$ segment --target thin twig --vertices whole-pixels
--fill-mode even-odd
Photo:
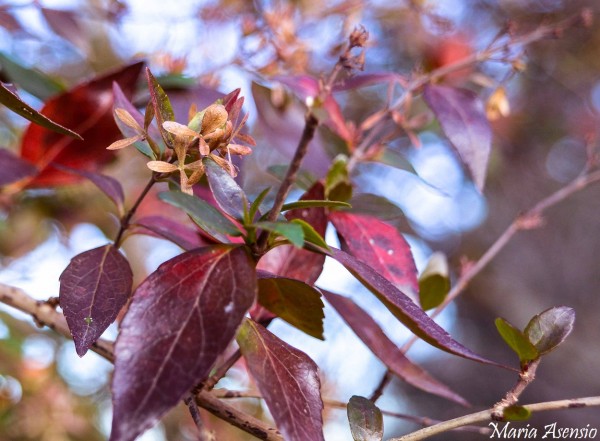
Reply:
[[[66,338],[72,338],[64,316],[56,311],[53,307],[46,302],[33,299],[21,289],[0,283],[0,302],[15,308],[31,316],[39,326],[47,326]],[[214,395],[207,391],[203,391],[194,396],[197,405],[207,410],[227,422],[263,440],[274,441],[283,441],[282,437],[278,431],[259,420],[241,411],[222,402]],[[93,345],[91,349],[113,364],[115,359],[112,342],[100,339]]]
[[[549,196],[541,200],[525,213],[517,216],[514,220],[482,256],[466,271],[462,274],[441,305],[431,314],[432,319],[436,317],[457,297],[463,292],[472,280],[476,276],[490,263],[519,231],[534,228],[540,225],[541,217],[547,209],[555,205],[592,184],[600,181],[600,169],[593,172],[579,176],[568,184]],[[392,373],[386,372],[370,398],[374,402],[378,400],[386,387],[392,379]],[[419,338],[414,335],[407,343],[402,346],[402,351],[406,353]]]
[[[483,422],[493,422],[492,415],[493,409],[488,409],[483,411],[467,415],[440,423],[433,426],[427,427],[401,437],[388,440],[390,441],[416,441],[425,439],[445,432],[456,428]],[[561,400],[525,405],[523,407],[531,412],[536,412],[582,408],[591,407],[600,407],[600,396],[595,397],[591,397]]]
[[[135,213],[139,206],[150,190],[154,184],[158,181],[156,173],[152,173],[152,175],[150,179],[136,200],[134,204],[122,218],[120,222],[120,227],[114,242],[116,248],[120,247],[125,231],[129,228],[131,219]]]
[[[242,356],[241,351],[238,349],[229,357],[217,368],[215,373],[204,382],[196,387],[194,390],[197,394],[200,390],[211,391],[219,381],[220,381]]]
[[[492,418],[498,421],[503,421],[504,410],[509,407],[517,404],[520,397],[525,390],[535,379],[536,372],[542,358],[538,358],[522,367],[517,383],[506,393],[504,398],[493,406]]]
[[[313,138],[319,121],[310,110],[305,117],[305,126],[292,160],[284,178],[279,188],[273,205],[267,216],[267,220],[271,222],[276,220],[295,181],[302,162],[308,150],[308,146]],[[269,231],[263,231],[258,240],[256,249],[259,255],[265,251],[269,234]]]
[[[184,402],[188,408],[191,416],[198,430],[198,441],[208,441],[207,432],[205,431],[203,422],[199,410],[198,406],[195,400],[195,396],[193,394],[189,394],[184,398]]]

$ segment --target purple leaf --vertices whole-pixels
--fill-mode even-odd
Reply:
[[[75,45],[82,50],[87,48],[89,41],[86,37],[86,33],[79,20],[75,12],[67,10],[62,10],[46,8],[40,8],[43,16],[52,30],[58,35]]]
[[[276,423],[284,438],[289,441],[318,441],[323,440],[322,402],[320,394],[320,383],[317,366],[307,355],[284,342],[258,323],[245,319],[238,333],[237,340],[250,372],[256,381],[258,387]]]
[[[126,303],[130,295],[133,277],[131,269],[127,260],[113,245],[111,244],[84,252],[74,257],[60,276],[60,287],[59,300],[75,343],[77,354],[82,357],[92,345],[116,318],[120,310]]]
[[[417,271],[410,247],[400,232],[394,227],[376,218],[364,215],[351,214],[346,212],[337,211],[330,213],[329,219],[331,220],[342,240],[342,248],[353,256],[358,257],[412,298],[416,302],[419,288],[417,277]]]
[[[321,254],[315,253],[289,245],[277,247],[262,257],[259,263],[258,268],[269,272],[275,274],[304,282],[310,285],[314,284],[322,272],[325,256]],[[322,236],[324,236],[328,221],[324,208],[309,208],[305,209],[290,210],[286,215],[287,220],[300,219],[308,223]],[[311,189],[304,194],[300,200],[324,200],[324,189],[322,184],[316,183]]]
[[[372,317],[350,299],[324,290],[323,295],[355,333],[367,346],[386,366],[389,370],[408,383],[426,392],[440,396],[466,406],[470,405],[466,400],[445,385],[434,378],[419,366],[412,363],[404,354],[384,333]]]
[[[179,222],[160,216],[147,216],[140,219],[136,220],[135,225],[142,227],[154,236],[166,239],[176,244],[185,250],[190,250],[211,244],[197,233],[194,229],[187,227]]]
[[[362,261],[338,249],[332,248],[327,254],[342,264],[390,310],[394,316],[416,335],[431,345],[449,353],[468,359],[512,370],[514,369],[489,360],[476,354],[456,341],[407,296],[389,281]]]
[[[437,117],[444,132],[452,144],[471,175],[475,184],[480,191],[484,188],[487,166],[491,148],[491,129],[485,113],[483,104],[474,92],[467,90],[442,86],[428,85],[424,91],[424,99]]]
[[[206,173],[211,190],[217,203],[222,210],[229,215],[238,220],[242,220],[244,215],[244,204],[248,205],[248,200],[244,192],[230,174],[217,164],[211,158],[206,158],[203,162],[205,166]]]
[[[34,165],[27,161],[18,157],[8,150],[6,149],[0,149],[0,170],[3,170],[0,174],[0,187],[6,185],[13,183],[25,178],[33,176],[37,173],[37,169]]]
[[[524,332],[529,340],[542,355],[551,351],[565,340],[571,332],[573,328],[575,319],[575,313],[574,309],[564,306],[559,306],[548,309],[537,315],[532,318],[526,327]]]
[[[333,87],[333,91],[346,91],[383,83],[404,83],[405,81],[401,75],[393,72],[372,72],[374,73],[361,74],[345,78],[341,81],[337,82]]]
[[[95,185],[108,197],[114,202],[120,213],[123,211],[124,197],[123,189],[119,181],[111,177],[97,173],[88,171],[75,169],[67,166],[55,165],[54,167],[60,170],[75,174],[85,178],[92,182]]]
[[[384,427],[383,416],[380,410],[372,401],[360,396],[352,396],[347,405],[347,413],[352,435],[354,441],[380,441],[383,439]]]
[[[137,288],[122,324],[115,348],[116,361],[112,387],[114,408],[111,441],[131,441],[154,424],[165,413],[179,402],[189,390],[207,377],[214,362],[230,343],[245,314],[254,301],[256,293],[256,277],[253,261],[244,247],[217,245],[186,252],[164,263]]]

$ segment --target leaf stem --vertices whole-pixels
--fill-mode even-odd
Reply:
[[[55,310],[51,305],[44,301],[38,301],[32,298],[21,289],[0,283],[0,302],[15,308],[31,316],[39,326],[47,326],[66,338],[72,338],[65,319],[63,315]],[[233,425],[260,439],[270,441],[283,441],[281,434],[274,428],[267,425],[263,422],[235,408],[224,403],[215,395],[207,391],[202,391],[194,397],[197,405],[207,410],[216,416]],[[110,362],[114,363],[113,343],[106,340],[100,339],[93,345],[91,349]]]
[[[141,203],[148,193],[152,187],[158,180],[157,174],[153,172],[150,179],[134,203],[134,204],[128,211],[121,219],[120,223],[120,227],[114,242],[116,248],[119,248],[121,245],[125,231],[129,228],[131,219],[135,213]]]

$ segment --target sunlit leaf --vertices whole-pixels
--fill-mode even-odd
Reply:
[[[279,430],[286,441],[323,441],[322,401],[320,395],[320,383],[317,366],[307,355],[281,340],[262,326],[246,318],[238,333],[237,340],[250,372],[254,378]]]
[[[133,278],[131,269],[127,260],[113,245],[110,244],[84,252],[74,257],[60,276],[60,305],[63,311],[75,343],[77,354],[82,357],[91,346],[117,317],[118,313],[125,304],[130,296]]]
[[[419,287],[417,280],[417,271],[410,247],[400,232],[394,227],[376,218],[361,215],[338,211],[330,213],[329,217],[341,238],[342,248],[354,256],[359,258],[396,286],[415,301]]]
[[[347,407],[347,414],[350,426],[352,436],[354,441],[381,441],[383,438],[383,429],[384,427],[383,416],[380,410],[372,401],[360,396],[352,396],[349,401]]]
[[[256,293],[256,278],[252,259],[243,247],[217,245],[186,252],[164,263],[139,286],[134,294],[127,313],[121,324],[121,328],[115,347],[116,360],[112,386],[114,408],[111,441],[131,441],[154,424],[165,413],[179,402],[190,389],[208,377],[211,367],[231,342],[245,314],[254,301]]]
[[[411,362],[397,346],[389,339],[371,316],[350,299],[327,291],[323,291],[324,295],[327,300],[341,316],[354,332],[365,344],[386,366],[393,373],[408,383],[426,392],[437,395],[468,407],[467,401],[444,384],[434,378],[422,368]]]
[[[445,299],[450,289],[450,284],[448,264],[446,256],[442,253],[438,252],[432,254],[425,268],[419,278],[419,298],[421,306],[425,311],[439,306]]]
[[[320,292],[313,287],[297,280],[282,277],[261,271],[258,272],[258,302],[268,310],[293,326],[318,339],[324,340],[323,333],[323,305]]]
[[[465,165],[479,191],[483,189],[487,170],[487,166],[491,148],[491,131],[489,122],[486,116],[484,106],[476,94],[468,90],[436,85],[427,85],[424,91],[424,99],[437,117],[444,132],[456,150],[461,160]]]
[[[513,370],[513,369],[487,359],[478,355],[455,340],[406,295],[384,277],[360,260],[340,250],[332,248],[328,254],[343,265],[390,310],[394,316],[416,335],[431,345],[449,353],[468,359]]]
[[[521,362],[533,360],[539,357],[536,347],[531,343],[523,332],[516,328],[503,318],[497,318],[495,321],[496,328],[505,342],[509,345],[518,356]]]
[[[575,313],[574,309],[564,306],[560,306],[551,308],[533,317],[526,327],[524,332],[528,339],[537,349],[540,355],[550,352],[564,341],[572,331],[575,319]]]
[[[83,137],[83,141],[67,137],[36,125],[30,125],[23,135],[21,146],[21,156],[36,165],[40,171],[39,175],[29,183],[29,187],[53,186],[71,183],[81,180],[81,177],[53,168],[55,163],[81,170],[94,172],[113,158],[115,154],[105,148],[119,138],[119,131],[114,121],[112,109],[113,101],[111,89],[113,82],[118,82],[126,94],[132,94],[143,63],[136,63],[78,86],[47,101],[40,112],[61,125],[68,126]],[[65,111],[65,109],[77,109],[77,111]]]

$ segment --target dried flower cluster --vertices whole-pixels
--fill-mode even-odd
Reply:
[[[209,156],[219,165],[233,176],[237,174],[235,166],[232,164],[231,155],[249,155],[252,151],[250,147],[256,145],[252,137],[241,132],[247,120],[247,114],[240,119],[244,98],[239,96],[239,88],[215,103],[200,111],[193,106],[189,110],[189,121],[186,125],[170,120],[163,122],[161,132],[164,143],[169,148],[158,155],[159,160],[152,160],[147,163],[148,168],[155,172],[169,174],[178,172],[180,177],[180,186],[182,191],[191,194],[193,185],[199,182],[204,172],[203,158]],[[118,107],[114,113],[118,119],[136,132],[135,136],[116,141],[107,148],[111,150],[120,149],[139,141],[147,141],[155,153],[160,150],[157,144],[128,111]]]

